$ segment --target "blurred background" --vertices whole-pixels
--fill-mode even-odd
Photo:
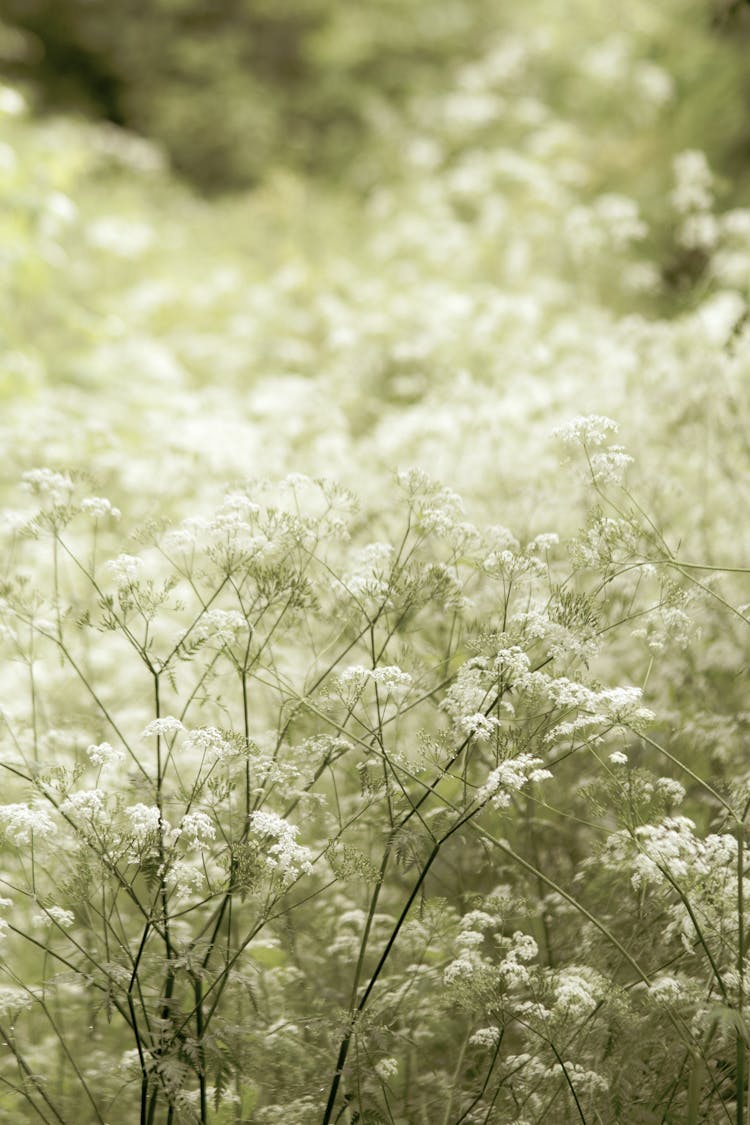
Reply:
[[[614,6],[574,0],[561,5],[542,0],[510,5],[486,0],[376,0],[361,6],[334,0],[136,0],[5,0],[0,28],[0,73],[27,91],[37,112],[76,114],[111,122],[160,143],[174,168],[204,192],[224,192],[253,185],[279,163],[320,177],[351,180],[366,189],[383,171],[378,161],[378,142],[392,117],[402,115],[415,97],[428,98],[444,89],[451,73],[482,57],[488,43],[510,33],[546,37],[549,45],[539,95],[580,118],[599,120],[614,108],[601,88],[608,73],[614,81],[632,50],[673,76],[676,89],[670,114],[659,121],[659,139],[665,151],[697,142],[718,170],[745,186],[749,161],[750,125],[749,8],[738,0],[702,0]],[[600,81],[595,83],[580,40],[582,36],[610,43],[595,61]],[[642,173],[641,153],[624,152],[620,159]],[[628,115],[628,107],[619,102],[616,115]]]
[[[584,409],[617,418],[661,518],[699,536],[697,548],[708,553],[735,524],[737,464],[746,458],[747,372],[750,368],[750,5],[727,0],[633,0],[617,7],[597,1],[373,0],[366,5],[310,0],[4,0],[0,24],[0,439],[9,452],[0,469],[0,495],[10,494],[22,472],[43,463],[95,471],[115,500],[148,516],[168,492],[175,516],[185,513],[211,481],[291,470],[337,476],[376,497],[395,466],[421,465],[491,514],[502,495],[505,518],[560,517],[549,431]]]

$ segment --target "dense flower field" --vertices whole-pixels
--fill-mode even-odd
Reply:
[[[158,146],[114,126],[34,115],[20,86],[0,87],[0,754],[2,773],[0,893],[0,1120],[155,1125],[353,1125],[742,1124],[748,1120],[748,734],[750,427],[750,209],[741,205],[748,175],[726,158],[733,122],[709,115],[741,83],[733,47],[706,32],[697,3],[634,4],[615,27],[580,0],[566,18],[539,2],[444,67],[443,82],[370,107],[371,129],[352,169],[335,181],[272,165],[252,190],[206,201],[172,175]]]

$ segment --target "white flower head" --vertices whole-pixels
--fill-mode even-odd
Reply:
[[[125,761],[125,752],[121,749],[114,749],[107,741],[97,745],[91,745],[87,748],[86,753],[93,765],[104,768],[113,768]]]
[[[375,1072],[381,1080],[385,1082],[396,1075],[398,1071],[398,1060],[392,1057],[387,1057],[379,1060],[374,1067]]]
[[[40,497],[55,506],[65,505],[69,503],[74,486],[70,477],[47,468],[40,468],[24,472],[22,479],[24,486],[33,494]]]
[[[265,811],[256,811],[249,816],[253,830],[258,836],[267,837],[276,841],[267,850],[265,856],[266,864],[273,873],[278,873],[284,883],[294,882],[302,873],[308,874],[312,872],[312,854],[309,849],[296,843],[296,838],[299,831],[298,826],[290,824],[276,813]]]
[[[671,203],[679,214],[709,210],[713,203],[713,186],[714,178],[704,152],[697,150],[688,150],[680,153],[673,159],[673,171],[675,179],[675,187],[671,196]]]
[[[45,810],[18,803],[14,804],[0,805],[0,827],[4,832],[7,840],[14,844],[23,846],[30,844],[32,840],[47,839],[54,837],[57,831],[56,826]]]
[[[530,782],[539,782],[553,777],[551,772],[543,767],[543,760],[527,754],[523,754],[503,762],[491,772],[486,781],[477,794],[477,800],[482,803],[490,801],[495,808],[506,808],[510,805],[512,792],[521,790]]]
[[[587,415],[577,417],[553,431],[553,436],[559,438],[565,445],[572,446],[580,444],[590,447],[597,447],[602,446],[608,441],[609,435],[617,432],[618,426],[616,422],[604,416],[598,415]]]
[[[53,923],[61,928],[66,929],[71,927],[75,920],[74,914],[70,911],[58,906],[51,906],[43,912],[35,915],[34,921],[40,925],[50,927]]]
[[[159,808],[155,806],[148,806],[143,803],[138,803],[132,806],[125,808],[124,813],[128,827],[129,836],[134,844],[141,847],[145,844],[153,840],[159,831],[168,834],[170,826],[162,817]]]
[[[147,725],[141,733],[140,737],[143,741],[156,737],[165,737],[178,734],[185,729],[181,721],[174,716],[165,716],[154,720]]]
[[[401,670],[398,666],[381,666],[370,671],[369,676],[375,683],[391,689],[396,688],[408,689],[412,683],[412,678],[410,674]]]
[[[176,892],[178,898],[183,899],[201,888],[205,879],[202,863],[192,862],[185,860],[177,860],[168,867],[165,876],[165,880],[168,886]]]
[[[101,789],[96,788],[92,789],[82,790],[71,793],[67,799],[60,806],[61,811],[87,827],[93,827],[101,824],[105,816],[105,794]]]
[[[185,741],[185,750],[192,749],[217,761],[223,761],[232,754],[233,748],[219,729],[211,726],[190,730]]]
[[[485,1049],[491,1049],[496,1046],[500,1038],[500,1029],[495,1026],[490,1026],[479,1029],[473,1033],[469,1040],[470,1045]]]
[[[143,561],[140,557],[123,553],[106,563],[106,569],[111,573],[117,588],[128,588],[137,582],[143,568]]]
[[[209,816],[201,810],[184,815],[179,826],[181,836],[187,839],[190,845],[199,847],[215,839],[216,835],[216,829]]]
[[[90,497],[85,499],[80,503],[81,511],[89,516],[96,521],[108,517],[114,520],[118,520],[121,515],[120,510],[113,506],[108,499],[99,497]]]

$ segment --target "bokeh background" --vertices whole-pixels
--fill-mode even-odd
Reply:
[[[140,518],[162,509],[179,516],[226,479],[297,471],[338,476],[357,491],[376,496],[395,467],[419,464],[459,489],[482,511],[530,521],[574,515],[568,483],[560,486],[548,433],[572,415],[592,411],[614,417],[637,463],[634,473],[659,518],[712,560],[719,544],[738,548],[735,517],[746,479],[746,306],[750,245],[749,7],[717,0],[669,0],[610,10],[588,0],[501,5],[480,0],[381,0],[359,7],[320,0],[236,0],[213,6],[194,0],[106,4],[91,0],[7,0],[0,25],[2,140],[0,150],[0,384],[4,490],[39,463],[90,472]]]

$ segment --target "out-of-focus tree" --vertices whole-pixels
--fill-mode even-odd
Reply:
[[[251,183],[268,164],[289,163],[334,174],[343,168],[382,101],[402,101],[413,90],[437,86],[446,63],[469,57],[498,20],[485,0],[473,4],[414,0],[406,5],[385,0],[354,8],[321,0],[228,0],[214,6],[202,0],[123,0],[115,6],[95,0],[8,0],[5,10],[6,29],[0,47],[0,65],[11,79],[30,79],[37,88],[41,107],[92,112],[159,140],[165,145],[176,167],[207,189]]]

